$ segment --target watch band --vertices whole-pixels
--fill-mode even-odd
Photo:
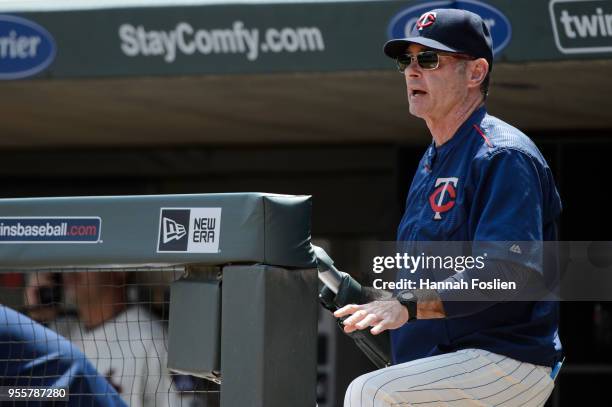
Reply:
[[[408,311],[409,317],[408,322],[417,319],[417,306],[418,300],[416,296],[413,292],[409,290],[405,290],[398,293],[396,298],[400,304],[406,307]]]

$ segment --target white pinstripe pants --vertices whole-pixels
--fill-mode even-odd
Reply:
[[[503,407],[542,406],[551,394],[554,384],[550,376],[551,368],[518,361],[501,355],[478,349],[466,349],[455,352],[421,359],[374,371],[356,378],[349,386],[345,396],[344,407],[383,407],[398,406],[407,407],[414,406],[423,407],[446,406],[459,407],[490,406]]]

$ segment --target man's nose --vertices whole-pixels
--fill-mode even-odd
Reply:
[[[417,58],[411,58],[410,64],[405,68],[404,73],[406,77],[412,77],[410,78],[419,77],[421,74],[421,70],[416,59]]]

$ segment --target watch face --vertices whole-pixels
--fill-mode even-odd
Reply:
[[[410,301],[414,299],[415,297],[415,295],[411,292],[400,292],[398,296],[401,301]]]

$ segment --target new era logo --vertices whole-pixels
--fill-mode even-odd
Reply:
[[[163,238],[163,243],[165,244],[173,240],[179,240],[187,234],[186,227],[169,218],[164,217],[162,218],[163,232],[162,230]]]
[[[186,251],[188,246],[188,240],[190,216],[190,209],[162,209],[159,234],[158,251],[161,252],[175,252]]]
[[[517,244],[515,244],[511,246],[509,250],[510,251],[517,254],[522,254],[522,251],[519,245]]]
[[[219,249],[221,214],[221,208],[162,208],[160,213],[158,243],[157,252],[164,252],[205,253],[218,253]]]

